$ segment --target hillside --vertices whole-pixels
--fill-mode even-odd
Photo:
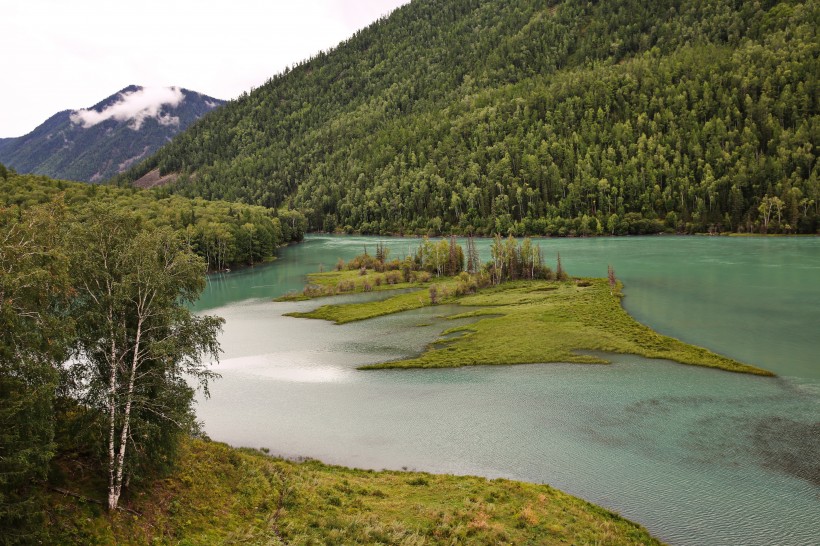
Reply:
[[[95,207],[103,207],[108,210],[132,214],[147,224],[156,227],[170,227],[188,242],[193,250],[205,259],[210,270],[220,270],[230,266],[252,264],[270,259],[279,246],[303,239],[306,225],[305,217],[296,211],[272,210],[257,206],[182,197],[163,190],[139,190],[106,185],[95,185],[51,179],[35,175],[22,175],[8,169],[0,163],[0,213],[7,206],[14,213],[60,199],[72,214],[83,216]]]
[[[820,127],[818,87],[820,48],[815,29],[820,10],[818,0],[746,2],[715,0],[703,2],[615,0],[604,2],[521,0],[501,3],[484,0],[415,0],[339,45],[280,75],[197,123],[154,156],[130,170],[122,180],[131,182],[145,175],[177,175],[172,192],[275,206],[286,202],[307,212],[312,230],[355,230],[367,233],[509,232],[560,235],[580,234],[723,231],[816,232],[820,202],[816,148]]]
[[[193,122],[224,102],[186,89],[174,88],[154,89],[131,85],[112,95],[90,108],[76,111],[68,110],[57,113],[25,136],[0,140],[0,161],[20,172],[46,175],[55,178],[92,182],[101,182],[125,170],[138,161],[150,156]]]

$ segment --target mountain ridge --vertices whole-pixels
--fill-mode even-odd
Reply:
[[[818,0],[745,3],[726,0],[701,2],[617,0],[605,3],[550,0],[520,0],[501,5],[483,0],[416,0],[327,51],[277,76],[186,131],[156,155],[134,167],[118,181],[130,182],[153,170],[176,177],[168,188],[188,196],[216,197],[275,207],[285,204],[307,212],[312,230],[376,233],[500,233],[562,235],[735,231],[817,232],[820,209],[820,177],[814,151],[820,125],[817,79],[820,51],[813,22],[820,16]]]
[[[153,154],[176,134],[225,101],[183,88],[148,88],[136,85],[129,85],[86,109],[61,111],[51,116],[26,135],[0,140],[0,161],[22,173],[41,174],[56,178],[90,182],[101,182],[129,168],[132,164]]]

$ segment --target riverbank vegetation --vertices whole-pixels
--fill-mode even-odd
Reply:
[[[606,510],[546,486],[502,480],[397,471],[377,472],[330,466],[315,461],[293,462],[271,457],[259,451],[231,447],[198,439],[183,442],[175,472],[128,497],[128,511],[105,516],[96,504],[50,490],[46,496],[46,514],[52,543],[99,544],[289,544],[293,545],[394,544],[563,544],[660,545],[645,529]],[[61,465],[64,480],[81,470],[75,466]]]
[[[193,410],[194,390],[189,380],[204,388],[217,376],[206,363],[220,353],[217,338],[222,319],[192,314],[189,308],[204,286],[206,263],[175,230],[96,202],[77,209],[65,205],[65,195],[46,204],[0,209],[0,542],[4,544],[142,544],[153,543],[380,544],[595,543],[606,544],[658,544],[644,529],[607,511],[545,486],[498,480],[401,472],[374,472],[333,467],[311,461],[296,463],[197,439],[199,428]]]
[[[117,510],[121,494],[173,466],[181,440],[198,429],[193,410],[194,391],[188,380],[207,390],[208,381],[216,377],[207,364],[220,353],[217,338],[223,320],[217,317],[193,315],[189,307],[204,287],[206,265],[171,228],[155,227],[138,217],[95,204],[71,213],[60,199],[51,203],[24,209],[0,209],[0,535],[2,544],[37,543],[42,530],[43,514],[38,501],[56,454],[72,454],[95,479],[97,496],[105,496],[108,510]]]
[[[604,353],[625,353],[736,372],[764,375],[774,375],[767,371],[660,334],[634,320],[621,306],[622,291],[613,269],[609,267],[607,279],[572,279],[562,267],[558,256],[555,272],[541,264],[533,265],[526,255],[542,255],[527,238],[521,244],[510,238],[505,241],[497,237],[493,245],[492,260],[475,273],[461,272],[457,276],[417,277],[393,287],[406,289],[397,295],[376,301],[324,305],[308,312],[290,313],[295,317],[327,320],[341,324],[442,303],[465,305],[465,311],[451,318],[474,317],[477,322],[446,331],[447,337],[431,346],[419,357],[373,365],[366,368],[451,367],[470,365],[493,365],[562,362],[593,364],[607,363]],[[302,298],[308,298],[340,293],[337,287],[344,282],[348,292],[363,291],[379,277],[376,269],[313,274]],[[539,275],[527,276],[529,271],[539,271]]]
[[[210,270],[222,270],[233,266],[250,265],[271,259],[279,246],[302,240],[307,226],[305,216],[296,211],[279,210],[222,201],[207,201],[201,198],[191,199],[169,194],[165,189],[144,190],[62,181],[35,175],[22,175],[0,165],[0,208],[7,207],[14,211],[24,210],[38,204],[47,204],[59,198],[69,210],[80,214],[94,206],[100,206],[112,211],[126,212],[133,215],[145,224],[154,227],[168,227],[178,234],[194,252],[204,258]]]

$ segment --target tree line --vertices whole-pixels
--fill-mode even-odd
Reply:
[[[172,194],[163,189],[143,190],[60,181],[34,175],[22,175],[0,164],[0,206],[23,210],[37,204],[47,203],[62,195],[64,204],[72,210],[82,210],[92,206],[103,205],[111,210],[131,212],[153,227],[167,227],[177,233],[196,253],[204,258],[210,270],[222,270],[239,265],[250,265],[264,261],[274,255],[278,246],[302,240],[307,227],[307,220],[299,211],[284,209],[277,210],[222,201],[207,201],[201,198],[191,199]]]
[[[425,236],[415,251],[400,258],[389,259],[390,250],[381,242],[377,244],[375,254],[371,255],[365,245],[363,253],[346,262],[340,259],[336,265],[336,271],[358,271],[363,278],[361,288],[366,292],[384,284],[393,285],[403,282],[425,283],[436,277],[456,277],[455,296],[473,293],[482,288],[518,280],[568,280],[569,276],[562,266],[559,253],[555,271],[546,265],[541,247],[527,236],[520,241],[510,235],[505,239],[496,233],[491,248],[491,260],[482,264],[475,244],[475,238],[471,236],[466,239],[466,251],[453,236],[434,241]],[[335,285],[307,285],[302,294],[309,297],[333,295],[357,290],[357,282],[344,278]],[[431,299],[434,304],[441,298],[451,294],[439,292],[439,286],[431,285]],[[368,275],[372,271],[376,275]]]
[[[820,44],[815,33],[820,4],[817,0],[743,2],[720,0],[701,2],[615,0],[610,2],[431,0],[408,4],[330,51],[318,54],[199,121],[158,153],[119,180],[124,183],[154,169],[181,174],[169,191],[191,197],[220,198],[275,207],[285,205],[305,212],[310,230],[387,234],[580,235],[710,231],[816,233],[820,216],[820,186],[816,156]]]
[[[208,363],[219,356],[217,336],[223,322],[221,318],[195,315],[189,309],[205,285],[206,260],[194,253],[179,233],[168,226],[157,226],[135,215],[97,203],[81,209],[68,207],[61,197],[47,203],[26,208],[0,208],[0,535],[3,543],[27,543],[48,540],[41,495],[49,473],[61,467],[53,462],[68,459],[86,466],[102,485],[97,493],[107,495],[106,507],[115,511],[124,492],[172,467],[181,437],[198,431],[193,409],[194,389],[189,382],[205,388],[215,376]]]

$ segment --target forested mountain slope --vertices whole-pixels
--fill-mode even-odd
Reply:
[[[356,230],[368,233],[452,232],[560,234],[724,231],[817,232],[820,201],[816,147],[820,133],[818,98],[820,1],[794,1],[682,0],[585,2],[550,0],[416,0],[329,51],[322,53],[209,115],[121,179],[130,182],[147,174],[179,174],[170,190],[190,196],[216,197],[277,207],[285,202],[306,212],[313,230]]]
[[[90,182],[101,182],[125,170],[138,161],[150,156],[175,135],[224,101],[182,88],[146,88],[132,84],[88,109],[63,111],[55,114],[28,134],[17,138],[0,139],[0,161],[20,172],[46,175],[51,177]]]

